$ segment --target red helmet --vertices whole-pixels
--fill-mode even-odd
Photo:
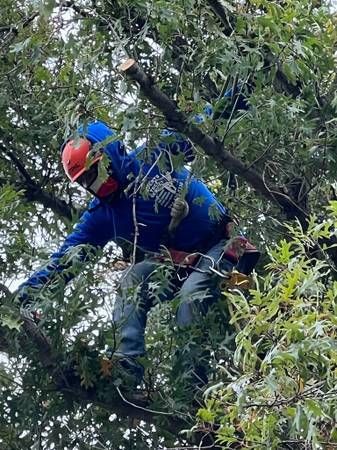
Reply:
[[[92,145],[90,141],[84,138],[81,138],[77,140],[71,140],[67,142],[63,149],[62,154],[62,163],[66,174],[71,181],[74,182],[88,169],[88,155],[90,151]],[[90,162],[91,165],[98,161],[102,158],[102,154],[98,151],[97,153]]]

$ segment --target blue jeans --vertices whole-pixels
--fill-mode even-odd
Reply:
[[[144,334],[146,325],[147,315],[154,302],[153,288],[157,278],[155,272],[161,269],[164,264],[150,258],[136,264],[131,269],[127,269],[121,280],[113,314],[113,322],[116,327],[119,339],[118,346],[115,353],[119,355],[134,358],[145,354]],[[221,240],[204,255],[199,260],[196,266],[197,270],[185,271],[185,276],[183,280],[172,266],[171,274],[171,280],[165,284],[163,291],[160,296],[160,301],[168,301],[178,296],[180,302],[177,310],[176,319],[178,326],[185,327],[196,322],[205,315],[210,305],[217,301],[221,295],[219,287],[219,277],[209,270],[210,266],[218,270],[231,271],[234,265],[222,257],[226,240]]]

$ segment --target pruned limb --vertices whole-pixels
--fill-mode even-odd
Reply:
[[[133,59],[129,59],[119,66],[119,71],[123,73],[132,80],[137,82],[143,95],[164,114],[168,124],[184,134],[195,144],[199,146],[218,163],[220,168],[225,169],[241,177],[254,188],[256,192],[274,203],[282,209],[289,217],[289,212],[292,212],[293,217],[297,217],[303,224],[308,214],[297,203],[275,186],[266,184],[261,174],[251,167],[247,166],[239,159],[234,157],[230,152],[226,150],[221,142],[205,133],[193,124],[189,123],[186,115],[178,109],[176,103],[172,100],[156,86],[153,79],[145,73]]]

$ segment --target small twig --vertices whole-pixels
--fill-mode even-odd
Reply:
[[[143,177],[141,181],[138,185],[136,189],[134,190],[133,195],[136,195],[141,190],[145,183],[149,174],[150,174],[153,169],[157,164],[162,156],[163,153],[161,151],[147,172]]]
[[[214,446],[214,444],[210,445],[204,446],[188,446],[180,447],[182,446],[176,447],[165,448],[165,450],[203,450],[210,449],[214,449],[218,448]]]
[[[249,168],[250,168],[256,165],[269,151],[272,147],[277,141],[277,139],[274,139],[266,148],[262,153],[262,154],[257,157],[254,161],[247,166]]]
[[[134,189],[132,193],[132,215],[134,227],[134,234],[133,249],[131,261],[131,264],[127,272],[133,267],[136,262],[136,256],[137,248],[139,233],[139,225],[137,219],[136,203],[137,195],[137,191],[139,180],[140,179],[141,171],[140,171],[135,180]]]
[[[147,408],[137,405],[136,404],[131,402],[125,398],[118,386],[116,386],[116,389],[119,395],[124,402],[135,408],[140,409],[148,413],[162,415],[171,416],[175,416],[176,414],[171,413],[163,411],[157,411]]]

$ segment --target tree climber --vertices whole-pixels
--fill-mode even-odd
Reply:
[[[216,270],[231,271],[239,257],[234,246],[224,249],[229,238],[228,225],[231,220],[225,207],[221,205],[203,182],[193,177],[186,168],[174,171],[171,156],[182,152],[186,163],[193,160],[191,144],[180,135],[172,131],[164,130],[163,141],[150,152],[143,146],[131,152],[127,152],[122,142],[115,138],[115,133],[102,122],[95,121],[79,129],[80,138],[67,141],[62,149],[62,162],[66,174],[71,181],[78,183],[95,197],[71,233],[57,252],[51,255],[48,265],[34,273],[19,289],[18,298],[22,305],[29,308],[41,288],[60,275],[67,283],[74,275],[71,270],[70,250],[80,244],[80,260],[85,263],[93,249],[100,249],[111,240],[123,249],[124,256],[133,255],[133,263],[121,279],[113,314],[113,320],[119,331],[118,348],[112,349],[119,365],[139,382],[143,375],[143,368],[136,359],[145,354],[144,334],[148,310],[153,306],[148,284],[154,272],[163,262],[162,245],[169,249],[173,269],[170,287],[159,296],[162,301],[171,299],[178,294],[180,301],[176,316],[178,326],[184,327],[200,319],[210,305],[218,299],[220,294]],[[186,215],[168,232],[172,211],[174,216],[181,214]],[[187,267],[189,254],[199,257],[193,270]],[[178,201],[183,192],[189,211],[181,209],[182,203]]]

